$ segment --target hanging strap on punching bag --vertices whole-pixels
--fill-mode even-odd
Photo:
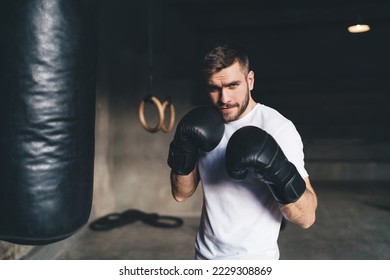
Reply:
[[[2,2],[0,16],[0,55],[1,67],[0,93],[1,97],[0,110],[0,239],[19,244],[40,245],[55,242],[70,236],[89,220],[92,201],[93,178],[96,66],[97,43],[96,38],[96,1],[64,0],[14,0]]]

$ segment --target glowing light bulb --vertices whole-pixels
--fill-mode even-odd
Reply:
[[[370,26],[366,24],[355,24],[357,25],[353,25],[348,27],[348,31],[351,33],[359,33],[366,32],[370,30]]]

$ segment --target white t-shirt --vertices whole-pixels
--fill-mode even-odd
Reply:
[[[225,152],[228,141],[232,134],[241,127],[250,125],[259,127],[274,137],[286,156],[296,167],[298,171],[303,178],[308,176],[304,166],[303,146],[301,138],[292,122],[287,119],[274,109],[257,103],[253,110],[242,118],[225,124],[224,136],[218,146],[210,152],[203,152],[199,158],[198,167],[203,188],[204,198],[200,225],[195,241],[196,259],[279,259],[279,249],[277,243],[282,218],[282,214],[267,185],[256,178],[253,171],[249,171],[247,177],[240,181],[231,179],[227,173],[225,165]]]

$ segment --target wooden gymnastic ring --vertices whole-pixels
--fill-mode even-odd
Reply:
[[[175,112],[174,105],[171,103],[167,101],[164,101],[162,105],[163,110],[164,114],[164,121],[165,119],[165,109],[168,107],[170,107],[170,118],[168,127],[165,126],[165,122],[163,121],[161,128],[162,131],[166,133],[170,132],[172,129],[174,125],[175,121]]]
[[[139,109],[139,118],[141,123],[145,130],[152,133],[159,131],[163,124],[164,120],[164,110],[160,102],[156,97],[152,96],[143,99],[140,104]],[[148,126],[147,122],[146,122],[144,114],[145,102],[149,102],[151,101],[157,107],[159,118],[159,120],[156,126],[157,127],[152,128]]]

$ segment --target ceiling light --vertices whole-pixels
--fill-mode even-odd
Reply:
[[[353,25],[348,27],[348,31],[351,33],[359,33],[366,32],[370,30],[370,26],[366,24],[355,24],[357,25]]]

